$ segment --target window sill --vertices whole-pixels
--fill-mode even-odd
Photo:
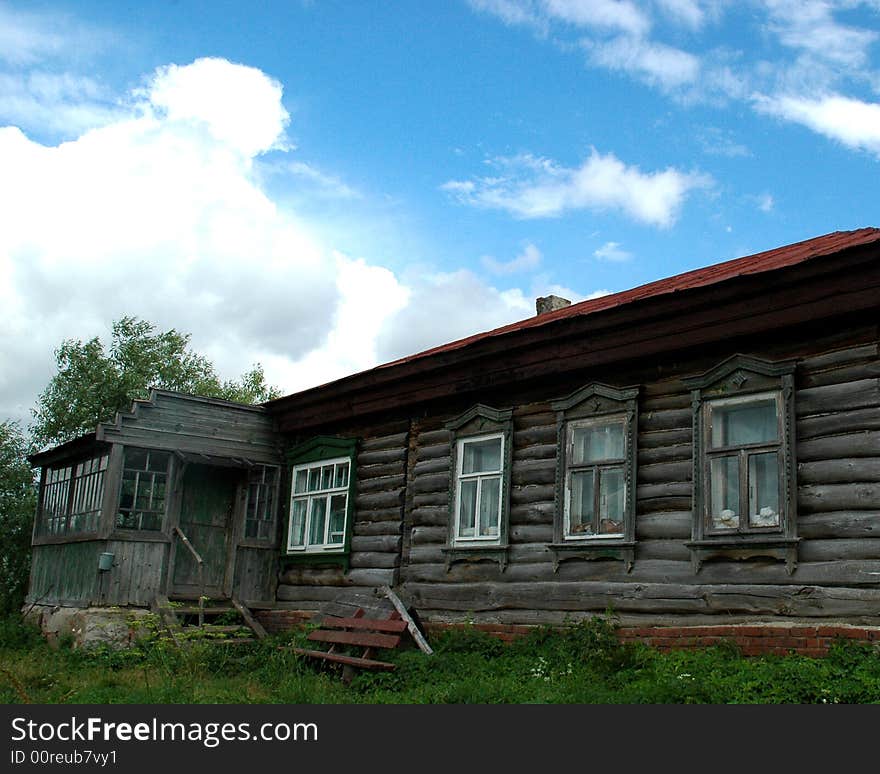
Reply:
[[[631,571],[634,561],[635,541],[625,541],[618,538],[610,539],[591,538],[578,541],[571,540],[563,543],[554,543],[548,545],[554,557],[554,572],[558,571],[559,564],[564,561],[572,559],[595,560],[609,558],[624,561],[627,574]]]
[[[79,542],[94,541],[103,539],[96,530],[91,532],[77,532],[73,533],[37,536],[32,542],[32,546],[48,545]]]
[[[704,561],[715,558],[733,559],[738,561],[758,557],[765,557],[784,561],[789,575],[793,573],[797,566],[797,549],[800,539],[780,536],[743,535],[735,537],[728,537],[698,540],[685,543],[691,552],[692,563],[695,574],[699,572]]]
[[[488,560],[498,562],[503,573],[506,568],[508,561],[508,545],[490,544],[492,545],[461,545],[449,546],[441,549],[446,556],[446,571],[449,572],[452,564],[459,562]]]
[[[116,528],[107,535],[107,540],[113,540],[143,542],[154,542],[171,543],[171,538],[160,530],[128,530]]]

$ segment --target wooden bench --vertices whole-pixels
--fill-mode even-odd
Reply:
[[[307,639],[313,642],[329,643],[328,650],[293,649],[296,653],[309,657],[341,664],[343,668],[342,680],[347,683],[351,681],[355,668],[385,671],[390,671],[396,668],[394,664],[373,658],[376,649],[394,649],[399,645],[408,625],[396,610],[384,619],[367,618],[362,608],[358,608],[350,618],[327,616],[322,621],[320,627],[310,632]],[[359,656],[339,651],[340,647],[363,648]]]

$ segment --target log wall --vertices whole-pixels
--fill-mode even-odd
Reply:
[[[504,624],[551,624],[612,609],[626,622],[646,625],[657,620],[702,623],[755,620],[832,618],[876,623],[880,618],[880,360],[877,325],[870,325],[822,337],[793,336],[767,344],[743,341],[646,368],[575,377],[506,397],[488,395],[484,403],[500,409],[513,407],[513,455],[510,492],[508,565],[491,560],[447,562],[452,443],[443,423],[460,413],[460,405],[410,420],[408,431],[367,438],[358,459],[358,499],[350,571],[291,569],[282,576],[277,599],[301,609],[316,609],[347,585],[396,585],[399,593],[427,622],[471,621]],[[784,562],[770,559],[711,559],[695,570],[691,560],[693,447],[691,396],[682,379],[703,372],[738,351],[770,359],[796,358],[796,423],[798,567],[790,574]],[[550,545],[554,535],[557,426],[550,403],[592,380],[618,386],[640,384],[637,469],[635,560],[631,571],[618,559],[567,559],[555,567]]]

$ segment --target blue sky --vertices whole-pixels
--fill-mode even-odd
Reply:
[[[415,351],[534,314],[534,297],[552,292],[577,300],[836,230],[879,225],[877,191],[880,127],[880,0],[647,0],[449,0],[445,2],[0,2],[0,304],[0,417],[24,418],[52,371],[52,350],[62,339],[106,335],[112,321],[127,313],[193,333],[193,344],[231,378],[258,361],[285,393],[312,386]]]

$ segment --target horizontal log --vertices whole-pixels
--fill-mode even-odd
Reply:
[[[410,513],[408,521],[414,526],[444,526],[448,524],[449,520],[449,509],[447,504],[440,505],[429,505],[414,507]]]
[[[675,409],[679,410],[684,409],[690,410],[691,404],[691,394],[682,387],[682,391],[670,394],[666,394],[644,398],[640,403],[640,412],[647,413],[664,410]]]
[[[834,459],[811,462],[802,462],[798,464],[797,480],[799,485],[820,484],[829,483],[880,482],[880,457],[868,458]]]
[[[640,412],[639,417],[639,432],[654,432],[662,430],[672,430],[692,427],[693,419],[692,410],[688,407],[687,409],[665,410],[660,410],[649,412]]]
[[[836,511],[834,512],[820,512],[798,515],[797,531],[799,536],[805,540],[811,539],[836,538],[880,537],[880,513],[873,511]]]
[[[552,523],[556,509],[555,502],[551,501],[518,504],[510,506],[510,521],[511,525],[524,524],[547,523]]]
[[[366,536],[383,535],[396,535],[401,534],[403,526],[402,522],[399,517],[395,520],[381,521],[355,521],[354,526],[354,535]]]
[[[359,465],[357,469],[357,477],[359,481],[384,477],[400,474],[405,471],[405,467],[403,459],[395,462],[383,464]]]
[[[279,584],[276,595],[279,600],[284,601],[310,601],[320,603],[333,601],[341,595],[341,589],[337,586],[333,585],[325,586],[310,586]]]
[[[806,373],[818,372],[834,368],[857,361],[869,360],[878,356],[878,345],[873,343],[863,345],[844,347],[820,354],[807,356],[801,359],[799,366]]]
[[[520,563],[553,562],[553,555],[547,542],[541,542],[539,543],[523,543],[511,544],[508,549],[508,560],[511,564]]]
[[[362,478],[358,470],[357,490],[359,494],[364,494],[385,491],[398,491],[405,486],[406,481],[403,471],[394,475],[375,478]]]
[[[418,565],[426,564],[433,565],[443,565],[445,570],[446,555],[443,550],[445,544],[436,543],[428,544],[412,545],[410,549],[408,568]]]
[[[518,449],[514,449],[513,456],[513,461],[536,459],[555,459],[558,448],[556,442],[548,444],[538,444],[525,447]]]
[[[880,376],[880,361],[873,360],[833,369],[811,373],[805,373],[801,376],[800,383],[803,387],[825,386],[831,384],[836,384],[872,378]]]
[[[553,502],[555,495],[555,485],[549,484],[545,485],[511,486],[510,501],[512,505],[520,505],[529,504],[537,502]]]
[[[651,448],[639,448],[637,451],[638,467],[667,462],[671,462],[686,461],[688,464],[692,464],[693,449],[692,443],[687,443]]]
[[[653,513],[664,511],[679,511],[690,510],[692,507],[692,498],[689,496],[669,496],[666,497],[637,498],[636,507],[638,515]]]
[[[800,418],[796,425],[796,433],[799,441],[819,437],[844,433],[872,430],[880,430],[880,413],[874,408],[846,411],[837,411],[833,413]]]
[[[684,482],[674,482],[640,485],[637,488],[637,500],[649,500],[659,498],[676,498],[681,497],[690,498],[692,495],[692,485],[690,481]]]
[[[514,418],[514,425],[515,431],[519,431],[535,427],[556,425],[556,413],[550,410],[537,410],[532,413],[526,414],[515,413]]]
[[[417,462],[413,467],[413,475],[417,477],[421,475],[431,474],[440,472],[444,472],[448,473],[451,469],[451,457],[447,455],[433,459],[429,459]]]
[[[416,477],[412,483],[411,490],[414,494],[420,494],[440,492],[448,492],[450,485],[450,474],[448,471],[444,473],[421,475]]]
[[[845,457],[880,457],[880,432],[874,431],[865,431],[856,433],[823,437],[797,443],[797,459],[801,461],[824,460]]]
[[[797,390],[795,396],[795,410],[798,417],[869,407],[875,407],[880,405],[880,379],[866,379],[853,382]]]
[[[398,553],[376,552],[369,551],[365,552],[357,551],[353,550],[350,555],[350,566],[353,568],[385,569],[397,567],[399,563],[400,557]]]
[[[396,491],[365,494],[359,494],[356,498],[355,503],[358,511],[365,510],[370,510],[387,509],[392,508],[396,505],[402,505],[405,489],[401,488]]]
[[[407,451],[405,446],[400,448],[384,449],[359,453],[357,457],[357,461],[358,467],[376,464],[385,464],[395,462],[405,462]]]
[[[640,539],[637,542],[635,549],[635,562],[654,559],[689,562],[691,558],[690,551],[683,540],[677,539]]]
[[[370,552],[399,552],[401,545],[401,534],[379,535],[362,535],[354,534],[351,540],[351,549],[352,553]]]
[[[840,560],[871,559],[880,559],[880,534],[876,537],[862,538],[843,538],[803,540],[798,551],[798,562],[820,562]]]
[[[552,523],[544,524],[520,524],[509,526],[509,539],[511,543],[549,543],[553,542],[554,536],[554,527]]]
[[[557,437],[557,429],[555,423],[551,425],[533,427],[515,431],[513,435],[513,445],[515,449],[531,446],[538,444],[555,444]]]
[[[516,460],[512,466],[511,479],[513,485],[523,486],[545,484],[554,484],[556,480],[556,459],[540,459],[538,460]]]
[[[647,449],[654,449],[662,447],[670,447],[685,444],[689,446],[692,444],[692,423],[687,426],[668,430],[640,431],[638,441],[639,451]]]
[[[687,540],[691,539],[693,528],[693,518],[691,510],[685,511],[671,511],[640,514],[636,521],[636,534],[637,542],[653,539],[670,539]]]
[[[417,464],[429,460],[440,458],[449,458],[451,455],[451,447],[449,443],[421,446],[417,446]]]
[[[395,521],[399,523],[401,519],[401,507],[398,505],[388,508],[356,508],[356,519],[360,522],[380,522]]]
[[[448,507],[449,497],[448,491],[440,492],[420,494],[414,494],[412,500],[414,510],[420,508],[428,506],[443,506]]]
[[[669,482],[690,482],[692,478],[693,466],[689,459],[678,461],[639,465],[637,471],[638,484],[653,484]]]
[[[798,487],[797,497],[798,511],[803,513],[816,512],[859,510],[880,510],[880,484],[864,483],[866,484],[829,484],[804,486]]]
[[[358,586],[379,587],[385,585],[395,585],[395,569],[351,569],[346,572],[342,567],[323,568],[304,566],[290,566],[281,572],[279,580],[281,585],[304,586],[336,586],[341,587]]]
[[[364,451],[372,451],[384,449],[393,449],[407,446],[408,440],[408,432],[402,432],[393,434],[370,438],[367,438],[361,441],[360,448]]]
[[[421,526],[413,527],[410,538],[412,546],[446,545],[448,533],[448,526],[443,526]]]
[[[451,437],[450,431],[442,427],[441,429],[422,431],[418,433],[418,444],[421,448],[428,447],[435,445],[444,445],[448,447]]]

